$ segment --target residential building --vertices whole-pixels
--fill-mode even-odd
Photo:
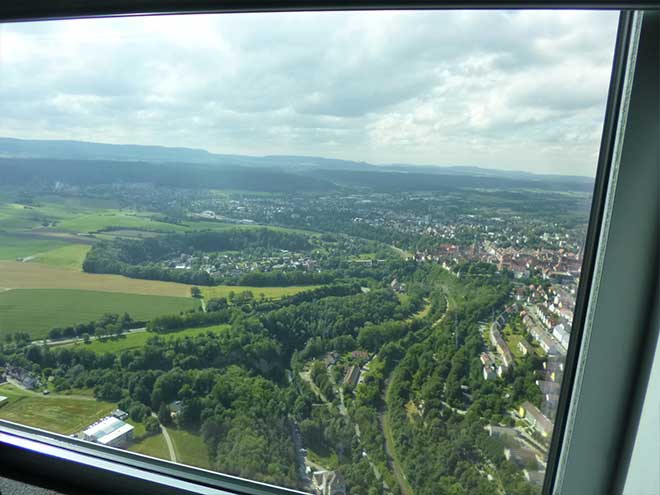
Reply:
[[[525,418],[542,436],[547,437],[552,433],[553,425],[551,421],[535,406],[529,402],[525,401],[520,407],[518,413],[521,418]]]
[[[521,339],[518,343],[518,348],[522,354],[523,356],[527,356],[529,354],[533,354],[534,350],[532,346],[525,339]]]

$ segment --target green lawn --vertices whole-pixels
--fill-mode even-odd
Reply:
[[[91,246],[82,244],[70,244],[46,252],[35,257],[32,261],[38,263],[63,268],[81,270],[83,262],[87,253],[91,248]]]
[[[199,306],[199,301],[191,298],[129,294],[113,292],[89,291],[73,289],[16,289],[0,293],[0,333],[5,332],[26,331],[34,338],[43,338],[50,329],[95,320],[105,313],[129,313],[135,320],[146,320],[158,315],[176,313]]]
[[[0,260],[14,260],[18,258],[25,258],[39,253],[43,253],[66,245],[66,242],[56,240],[40,239],[35,239],[27,237],[15,236],[8,234],[0,233]]]
[[[155,336],[159,336],[164,339],[177,339],[205,334],[208,332],[217,332],[228,329],[230,325],[217,325],[213,326],[187,329],[167,334],[157,334],[150,332],[145,332],[135,333],[116,338],[112,338],[105,340],[94,340],[88,344],[80,343],[65,345],[68,347],[83,347],[98,353],[117,353],[129,349],[140,348],[144,346],[149,339]]]
[[[77,398],[69,398],[58,396],[46,396],[21,390],[9,384],[0,385],[0,394],[9,398],[9,403],[0,408],[0,418],[62,434],[72,434],[82,430],[87,426],[110,413],[117,405],[95,400],[84,400]]]
[[[158,434],[147,437],[144,439],[129,446],[127,450],[134,452],[161,459],[170,460],[169,452],[166,443],[162,434]]]
[[[251,291],[257,299],[262,293],[267,298],[275,298],[275,299],[320,287],[319,285],[301,286],[277,287],[262,287],[240,286],[232,286],[221,285],[210,287],[201,287],[203,297],[208,300],[213,298],[226,297],[232,291],[236,294],[245,291]]]
[[[206,469],[210,469],[208,450],[200,435],[183,430],[173,428],[169,427],[167,430],[173,442],[176,455],[178,462]]]

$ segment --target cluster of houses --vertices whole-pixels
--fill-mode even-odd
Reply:
[[[312,254],[292,252],[285,250],[278,250],[267,255],[257,256],[246,253],[232,253],[196,256],[184,253],[161,262],[165,268],[180,270],[200,270],[212,275],[217,273],[226,276],[236,277],[254,271],[293,270],[318,271],[320,267],[320,262]]]
[[[23,368],[9,364],[6,365],[6,377],[15,380],[22,387],[29,390],[33,390],[41,387],[41,382],[38,376]]]

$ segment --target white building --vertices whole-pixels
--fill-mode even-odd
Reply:
[[[112,447],[120,447],[126,445],[133,437],[133,433],[134,427],[113,416],[109,416],[100,420],[87,428],[82,434],[83,439],[89,441]]]

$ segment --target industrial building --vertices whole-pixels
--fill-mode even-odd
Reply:
[[[108,416],[91,425],[82,432],[82,439],[107,446],[116,447],[121,447],[127,444],[133,437],[133,426],[113,416]]]

